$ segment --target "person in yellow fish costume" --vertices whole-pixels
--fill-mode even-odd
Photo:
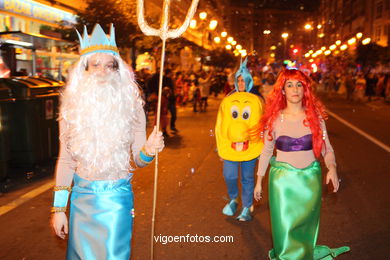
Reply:
[[[223,159],[223,173],[227,188],[230,201],[223,209],[223,214],[230,216],[235,215],[238,204],[238,178],[239,166],[241,169],[241,176],[242,192],[241,196],[242,204],[242,209],[237,219],[241,221],[246,221],[251,220],[251,213],[253,211],[254,170],[259,156],[262,150],[263,144],[260,138],[252,139],[249,134],[249,129],[253,128],[261,117],[263,112],[262,103],[259,97],[249,92],[253,85],[253,81],[251,75],[246,67],[246,60],[241,65],[235,76],[236,78],[235,82],[236,92],[224,98],[220,105],[218,113],[215,132],[218,151],[219,156]]]

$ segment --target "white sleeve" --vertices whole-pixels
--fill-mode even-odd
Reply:
[[[134,127],[134,139],[133,143],[131,147],[133,157],[135,164],[139,167],[143,167],[147,165],[143,163],[140,159],[139,155],[140,151],[146,142],[146,122],[145,113],[143,109],[141,108],[138,113],[139,113],[139,118]]]
[[[76,163],[72,158],[66,147],[65,141],[63,139],[62,134],[64,131],[66,127],[64,120],[60,120],[59,123],[59,138],[60,142],[59,155],[56,166],[55,174],[56,178],[56,186],[71,186],[76,166]]]

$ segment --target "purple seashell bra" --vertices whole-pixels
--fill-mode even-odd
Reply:
[[[311,150],[313,149],[312,140],[312,134],[310,134],[297,138],[295,138],[287,136],[279,136],[276,140],[276,148],[281,151],[285,152],[306,151]]]

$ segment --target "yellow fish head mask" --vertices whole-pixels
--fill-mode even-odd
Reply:
[[[262,105],[259,97],[253,94],[246,92],[235,92],[231,96],[225,97],[220,106],[217,118],[216,131],[216,138],[219,156],[225,160],[238,161],[244,161],[251,160],[259,156],[262,150],[263,144],[259,138],[255,140],[251,139],[249,134],[249,130],[258,124],[263,113],[262,109]]]

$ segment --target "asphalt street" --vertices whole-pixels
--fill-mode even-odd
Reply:
[[[267,259],[268,250],[272,247],[268,201],[267,179],[263,182],[264,196],[260,202],[255,204],[254,219],[249,222],[238,222],[235,218],[223,216],[221,212],[228,199],[222,173],[222,163],[216,152],[214,128],[218,106],[221,98],[211,98],[207,113],[194,113],[190,107],[179,109],[177,127],[180,131],[166,140],[166,147],[159,157],[159,168],[158,191],[155,225],[155,235],[162,239],[168,236],[212,237],[217,236],[229,236],[234,241],[226,242],[180,242],[164,243],[160,240],[154,244],[155,259],[161,260],[170,259]],[[348,245],[352,250],[336,259],[388,259],[388,251],[390,238],[389,185],[388,181],[390,153],[331,116],[327,122],[328,133],[336,154],[338,173],[341,180],[341,186],[338,194],[331,193],[324,183],[323,191],[320,234],[317,243],[335,247]],[[0,259],[8,260],[53,259],[65,259],[66,241],[57,238],[51,230],[49,224],[52,193],[49,189],[0,216]],[[390,106],[379,102],[364,104],[349,103],[338,97],[321,97],[329,110],[368,134],[376,138],[386,146],[390,147]],[[132,183],[135,196],[135,209],[134,230],[132,242],[132,259],[150,259],[151,225],[154,166],[135,170]],[[22,186],[0,196],[0,207],[19,200],[26,193],[53,181],[53,174]]]

